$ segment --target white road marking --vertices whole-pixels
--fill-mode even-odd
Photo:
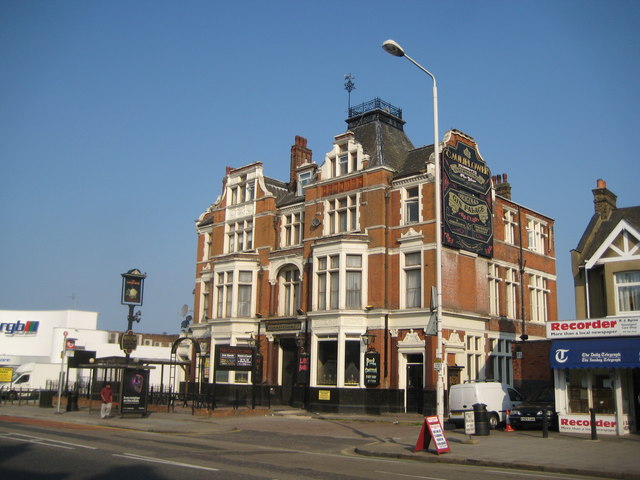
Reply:
[[[532,477],[533,476],[545,478],[560,478],[564,479],[571,478],[577,478],[570,474],[556,475],[549,473],[546,474],[542,473],[536,473],[526,472],[528,473],[520,472],[516,472],[513,470],[503,471],[505,470],[484,470],[487,472],[492,473],[496,473],[511,476],[516,476],[516,475]]]
[[[147,457],[131,453],[126,453],[124,454],[113,454],[113,456],[123,458],[140,461],[144,461],[153,463],[157,463],[175,466],[195,469],[209,471],[220,471],[219,469],[177,462],[151,457]]]
[[[397,472],[380,471],[376,471],[376,473],[388,474],[398,476],[414,478],[429,480],[447,480],[440,477],[432,477],[413,475],[397,473]]]
[[[18,441],[29,443],[34,443],[47,446],[58,448],[71,449],[80,448],[96,450],[98,448],[84,445],[67,442],[39,437],[25,435],[23,434],[15,433],[9,432],[11,433],[0,434],[0,436]]]

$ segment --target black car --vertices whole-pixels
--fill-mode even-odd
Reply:
[[[509,412],[509,419],[510,425],[514,428],[542,428],[543,424],[544,412],[546,411],[549,429],[556,429],[558,424],[557,413],[555,407],[555,394],[554,387],[545,387],[525,399],[525,401]]]

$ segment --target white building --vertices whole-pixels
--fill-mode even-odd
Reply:
[[[107,330],[97,330],[98,312],[71,310],[47,311],[24,311],[0,310],[0,367],[11,367],[15,369],[28,363],[60,366],[66,371],[66,359],[64,366],[61,366],[61,352],[65,351],[68,358],[78,351],[95,352],[95,359],[110,357],[125,357],[124,353],[114,339],[119,336]],[[138,346],[131,354],[131,358],[154,362],[169,362],[171,358],[171,345],[164,341],[162,346],[157,346],[158,342],[146,342],[143,334],[139,334]],[[169,376],[168,368],[152,368],[150,375],[150,385],[168,384]],[[69,369],[69,381],[88,380],[90,373],[89,369]],[[178,380],[183,379],[182,370],[178,369]],[[57,376],[46,380],[57,381]],[[47,372],[54,372],[50,367]]]

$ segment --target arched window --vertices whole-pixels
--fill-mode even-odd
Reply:
[[[279,301],[278,312],[280,315],[289,316],[295,315],[300,305],[300,273],[297,267],[293,266],[287,266],[282,269],[278,275]]]

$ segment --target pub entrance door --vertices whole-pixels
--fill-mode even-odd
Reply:
[[[406,373],[406,411],[413,413],[423,413],[424,397],[424,363],[422,354],[407,354]]]
[[[281,382],[282,400],[283,404],[292,406],[294,401],[294,387],[296,382],[297,368],[297,348],[295,339],[291,338],[282,338],[280,341],[280,346],[282,350],[282,373]]]

